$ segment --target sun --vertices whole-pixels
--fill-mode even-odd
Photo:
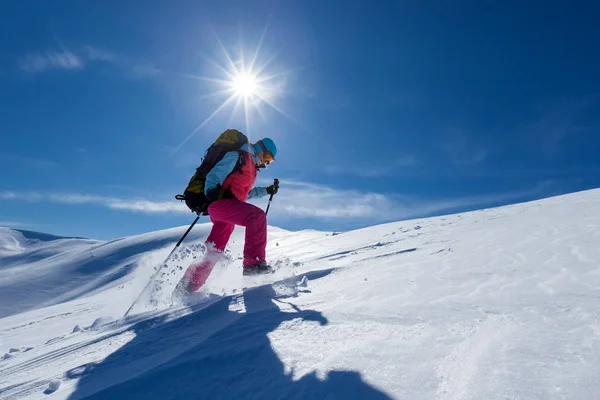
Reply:
[[[234,76],[231,82],[231,88],[236,96],[244,98],[250,98],[258,94],[259,89],[259,85],[256,77],[249,73],[241,72]]]
[[[237,57],[233,58],[215,33],[216,42],[221,50],[224,62],[218,62],[208,57],[209,65],[223,76],[206,76],[187,74],[178,74],[184,77],[207,82],[214,87],[202,96],[206,98],[220,97],[224,100],[192,131],[170,152],[171,156],[185,145],[184,144],[194,136],[219,114],[231,109],[230,124],[235,121],[241,111],[241,122],[247,136],[252,134],[251,124],[254,114],[266,121],[264,111],[268,107],[297,123],[295,119],[282,109],[280,103],[285,92],[286,78],[293,70],[281,71],[273,71],[272,64],[278,54],[275,54],[263,61],[259,62],[259,53],[263,45],[267,28],[266,26],[257,47],[250,58],[245,57],[243,46]],[[268,74],[267,69],[272,70]]]

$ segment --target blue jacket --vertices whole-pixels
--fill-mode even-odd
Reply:
[[[232,151],[225,154],[225,155],[212,169],[206,176],[204,192],[206,193],[210,190],[217,187],[217,185],[223,185],[223,183],[227,177],[233,170],[237,163],[239,158],[239,151]],[[248,194],[248,199],[262,197],[268,195],[266,187],[254,187]],[[244,143],[240,150],[250,153],[255,164],[259,163],[260,161],[253,146]]]

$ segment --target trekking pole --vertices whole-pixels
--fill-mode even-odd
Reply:
[[[265,212],[265,215],[268,214],[268,213],[274,194],[271,194],[269,200],[268,205]],[[274,180],[274,184],[278,189],[279,181],[276,177]]]
[[[200,218],[200,213],[197,217],[193,222],[181,238],[162,264],[160,268],[153,274],[148,283],[141,292],[129,308],[124,315],[123,318],[125,318],[137,303],[141,297],[152,283],[154,279],[158,274],[164,267],[168,261],[178,248],[182,242],[189,233]]]

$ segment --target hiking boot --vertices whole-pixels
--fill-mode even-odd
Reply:
[[[260,275],[272,273],[274,272],[273,268],[264,262],[263,263],[253,264],[254,265],[243,266],[243,275],[246,276]]]

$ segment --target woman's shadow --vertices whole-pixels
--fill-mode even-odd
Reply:
[[[246,291],[242,294],[246,312],[229,311],[240,299],[235,296],[226,297],[206,308],[170,321],[164,316],[138,322],[133,327],[136,337],[100,363],[83,365],[68,372],[67,377],[80,379],[71,399],[227,399],[390,399],[391,397],[367,384],[356,371],[329,371],[325,379],[319,379],[314,372],[294,381],[291,374],[285,373],[283,364],[274,351],[267,335],[283,323],[294,319],[326,325],[328,321],[320,312],[293,308],[294,312],[282,312],[272,301],[279,298],[270,284]]]

